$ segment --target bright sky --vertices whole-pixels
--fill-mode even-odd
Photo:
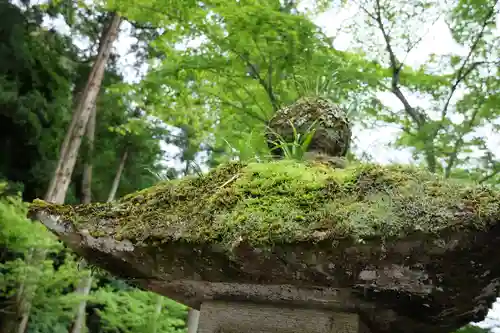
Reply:
[[[396,52],[399,59],[406,59],[405,63],[416,68],[424,64],[428,61],[430,54],[444,55],[452,53],[465,56],[469,50],[458,44],[453,39],[450,31],[443,18],[434,22],[430,22],[419,29],[424,36],[419,44],[409,54]],[[411,156],[409,152],[399,151],[395,154],[393,149],[388,155],[387,145],[393,141],[398,129],[388,127],[368,131],[359,129],[357,143],[362,151],[370,151],[375,159],[379,163],[395,162],[411,162]],[[359,14],[360,9],[353,2],[351,6],[341,10],[332,9],[316,17],[314,21],[319,26],[330,36],[335,36],[334,45],[337,49],[345,50],[352,46],[352,35],[344,32],[339,33],[339,29],[348,22],[361,18]],[[484,128],[477,132],[481,135],[488,138],[488,145],[499,159],[500,157],[500,134],[494,132],[492,128]],[[395,110],[402,110],[402,103],[391,92],[382,92],[377,95],[384,105]],[[425,108],[430,105],[429,101],[424,100],[419,96],[408,94],[406,96],[411,105]],[[500,14],[497,18],[497,25],[500,26]],[[497,28],[497,35],[500,39],[500,32]],[[460,94],[456,93],[454,98],[458,98]],[[311,0],[306,0],[305,2],[310,4]],[[363,140],[369,136],[370,140]],[[384,156],[391,156],[390,160]]]
[[[429,31],[421,42],[406,58],[406,65],[418,66],[425,62],[431,53],[440,54],[447,54],[452,53],[463,54],[467,51],[453,41],[450,31],[443,20],[439,20],[432,25],[428,23],[427,27],[422,27],[422,31]],[[411,156],[409,152],[396,151],[387,147],[388,144],[394,141],[397,130],[389,127],[366,131],[359,128],[355,134],[360,151],[368,151],[378,163],[398,162],[407,163],[411,162]],[[351,45],[352,36],[346,33],[337,34],[339,27],[345,22],[359,16],[358,10],[354,5],[344,10],[332,9],[316,17],[314,21],[318,26],[322,27],[327,35],[336,37],[334,43],[335,47],[343,50],[348,49]],[[128,52],[131,46],[136,41],[126,33],[131,30],[129,25],[123,25],[123,31],[115,45],[116,49],[122,56],[120,62],[127,81],[133,82],[141,78],[133,67],[135,58]],[[484,322],[479,325],[483,327],[494,327],[493,332],[500,333],[500,302],[497,302]],[[500,159],[500,134],[485,129],[479,134],[489,138],[489,144],[494,150]],[[392,109],[399,110],[403,107],[399,100],[390,93],[382,93],[378,95],[383,103]],[[171,159],[167,161],[168,165],[178,167],[180,163],[172,158],[177,154],[179,150],[174,146],[165,146],[168,155]],[[56,20],[51,22],[46,22],[47,25],[55,26],[59,31],[70,32],[62,20]],[[415,96],[408,95],[411,105],[425,107],[427,102]],[[86,41],[77,41],[80,47],[85,45]],[[500,18],[496,21],[500,23]],[[46,2],[41,0],[37,1]]]

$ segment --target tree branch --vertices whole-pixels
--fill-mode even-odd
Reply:
[[[247,87],[246,87],[242,84],[234,79],[234,78],[230,76],[226,78],[232,82],[239,87],[244,90],[247,95],[252,99],[255,105],[259,107],[259,108],[265,116],[266,115],[266,111],[264,109],[257,100],[254,94],[253,94],[249,91]],[[216,75],[220,75],[220,72],[218,72],[211,68],[205,68],[202,70],[206,70]],[[248,77],[241,76],[242,79],[243,78],[248,79]],[[259,121],[265,118],[259,117]],[[240,76],[236,76],[239,77],[241,77]]]
[[[461,66],[457,72],[454,84],[451,86],[449,95],[441,112],[441,122],[434,132],[435,137],[439,131],[443,127],[443,123],[446,116],[452,98],[459,84],[475,69],[485,62],[475,62],[466,68],[469,61],[477,47],[481,39],[483,38],[485,30],[491,18],[494,14],[497,0],[493,6],[492,6],[484,19],[481,29],[476,36],[466,57]],[[445,178],[449,177],[452,169],[457,160],[459,150],[463,144],[463,137],[468,130],[470,130],[480,109],[476,108],[470,118],[465,129],[461,134],[461,137],[456,140],[453,150],[449,158],[445,171]]]
[[[232,50],[235,54],[247,64],[251,69],[256,78],[259,83],[265,90],[269,98],[272,105],[274,111],[277,111],[278,107],[276,99],[272,90],[272,89],[260,75],[260,74],[254,64],[252,64],[248,58],[238,53],[234,50]]]
[[[242,111],[246,114],[255,119],[263,123],[267,123],[267,119],[264,118],[259,115],[252,112],[248,109],[243,107],[241,107],[229,101],[222,99],[219,95],[212,93],[208,91],[204,91],[204,93],[216,98],[218,101],[225,105],[227,105],[235,108]]]
[[[375,15],[371,14],[367,10],[363,8],[363,9],[371,18],[375,20],[383,36],[386,45],[386,49],[389,55],[389,59],[392,72],[391,90],[395,95],[402,103],[405,111],[417,125],[419,128],[423,125],[425,121],[424,117],[412,107],[402,92],[399,86],[400,82],[400,74],[403,64],[398,61],[394,51],[391,44],[391,39],[385,28],[382,18],[382,11],[380,3],[380,0],[375,0],[376,6],[376,11]]]
[[[476,117],[479,112],[480,107],[476,107],[476,108],[468,121],[466,126],[460,135],[460,137],[456,140],[452,151],[449,157],[449,159],[447,165],[445,169],[444,177],[449,178],[452,169],[457,160],[459,151],[460,149],[463,145],[463,138],[466,133],[471,129]]]
[[[360,6],[367,14],[370,17],[375,21],[383,36],[389,56],[390,65],[392,70],[391,90],[396,97],[402,102],[405,112],[412,120],[415,123],[418,130],[422,130],[427,121],[424,114],[412,107],[407,99],[402,92],[399,86],[400,84],[400,73],[404,64],[399,62],[393,49],[391,43],[391,39],[383,24],[382,11],[380,0],[375,0],[376,7],[375,10],[375,14],[371,14],[364,8]],[[424,155],[430,172],[436,172],[436,165],[435,148],[432,140],[425,139]]]
[[[457,89],[459,84],[477,67],[484,62],[477,62],[473,63],[466,69],[467,64],[472,56],[478,45],[480,40],[483,38],[485,30],[491,18],[494,14],[497,1],[490,9],[486,16],[479,32],[474,40],[468,53],[464,61],[458,71],[456,77],[454,84],[451,86],[449,94],[444,106],[441,112],[441,121],[444,121],[452,98]],[[443,127],[439,126],[435,134]]]
[[[482,178],[477,181],[480,183],[480,184],[485,182],[494,177],[498,174],[500,174],[500,168],[496,168],[498,169],[492,171],[490,174],[486,175]]]
[[[426,33],[420,35],[415,42],[411,43],[409,43],[409,45],[406,50],[406,54],[402,61],[402,63],[405,63],[407,57],[413,48],[418,45],[429,32],[430,32],[431,28],[424,32]],[[439,15],[433,22],[430,26],[432,27],[441,17],[443,15]]]
[[[273,104],[273,109],[276,113],[279,107],[278,102],[274,93],[273,88],[273,84],[272,77],[273,67],[272,58],[270,55],[269,60],[268,71],[267,75],[268,75],[267,81],[268,81],[267,85],[269,90],[268,94],[271,100],[272,106]]]

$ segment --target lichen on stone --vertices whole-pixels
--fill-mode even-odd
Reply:
[[[451,230],[480,230],[500,220],[500,193],[488,187],[465,183],[457,180],[445,180],[418,168],[403,166],[352,165],[342,169],[333,169],[312,164],[282,160],[265,163],[231,163],[217,168],[204,175],[160,183],[155,186],[129,195],[115,202],[73,206],[54,205],[38,200],[31,205],[31,212],[44,211],[72,222],[77,229],[88,229],[93,237],[111,236],[117,239],[128,239],[135,243],[160,243],[172,241],[217,245],[227,251],[237,242],[244,241],[253,246],[264,248],[280,243],[313,242],[327,239],[361,241],[402,237],[415,233],[434,234]]]

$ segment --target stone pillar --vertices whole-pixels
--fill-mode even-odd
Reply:
[[[198,333],[369,333],[359,319],[357,314],[336,312],[330,310],[301,308],[281,307],[271,305],[242,302],[209,301],[202,304],[200,311],[200,319]]]

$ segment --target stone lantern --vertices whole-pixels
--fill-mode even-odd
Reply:
[[[160,183],[155,186],[129,195],[115,202],[73,206],[53,204],[38,200],[31,205],[31,212],[73,250],[91,263],[141,288],[163,295],[201,311],[198,333],[396,333],[441,333],[454,330],[472,321],[482,320],[495,299],[500,280],[500,190],[456,180],[446,180],[420,169],[408,166],[348,165],[343,168],[331,168],[318,164],[283,159],[264,163],[228,163],[200,176]]]

